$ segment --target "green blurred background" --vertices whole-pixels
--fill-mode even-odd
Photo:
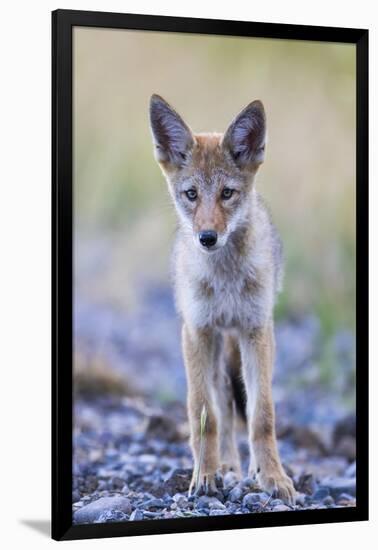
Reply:
[[[194,131],[224,131],[231,120],[247,103],[258,98],[264,102],[268,123],[268,145],[266,161],[258,176],[257,187],[267,200],[284,242],[286,269],[284,288],[277,307],[278,320],[311,313],[319,320],[322,337],[320,364],[325,380],[332,373],[331,335],[342,329],[355,333],[355,46],[343,44],[83,28],[74,28],[74,163],[75,273],[76,295],[86,302],[109,304],[117,310],[131,312],[138,309],[138,289],[140,285],[168,285],[169,255],[175,228],[175,217],[161,173],[153,158],[148,118],[148,104],[151,93],[158,93],[173,105]]]

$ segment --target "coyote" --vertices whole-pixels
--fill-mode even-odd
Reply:
[[[294,502],[295,492],[292,482],[281,465],[276,443],[274,409],[271,387],[274,352],[273,311],[276,293],[280,289],[282,276],[282,246],[280,238],[261,197],[256,190],[254,180],[259,167],[264,162],[266,138],[266,119],[263,104],[256,99],[239,113],[224,133],[194,133],[173,108],[161,96],[153,95],[150,102],[150,121],[155,157],[167,181],[170,194],[177,211],[179,221],[173,256],[176,305],[183,321],[182,344],[188,387],[187,399],[191,446],[194,460],[193,476],[189,492],[216,492],[216,473],[234,471],[240,478],[241,468],[235,434],[236,406],[240,401],[240,393],[234,390],[242,388],[249,434],[250,460],[248,475],[255,478],[262,489],[289,502]],[[205,430],[201,435],[201,411],[206,411]]]

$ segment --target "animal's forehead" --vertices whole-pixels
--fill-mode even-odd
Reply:
[[[225,168],[228,163],[223,149],[221,145],[223,135],[218,133],[214,133],[210,134],[195,134],[195,145],[192,152],[192,165],[197,167],[199,169],[205,170],[209,168],[216,167],[220,168],[221,167]]]
[[[187,169],[186,176],[198,180],[198,183],[209,184],[215,184],[231,178],[236,179],[240,179],[240,174],[235,165],[222,147],[222,140],[223,134],[215,133],[210,134],[195,134],[195,145],[192,151],[191,161]]]
[[[219,168],[214,168],[206,170],[196,170],[191,173],[189,177],[185,178],[185,181],[190,183],[205,190],[208,189],[213,189],[226,184],[227,182],[234,181],[237,183],[239,181],[232,177],[232,174]]]

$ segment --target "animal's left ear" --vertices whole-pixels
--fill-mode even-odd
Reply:
[[[241,169],[246,168],[257,168],[264,160],[265,155],[266,133],[266,120],[264,108],[261,101],[255,100],[239,113],[231,123],[225,134],[221,145],[228,150],[235,162]]]

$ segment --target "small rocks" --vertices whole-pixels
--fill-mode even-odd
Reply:
[[[80,501],[80,492],[78,490],[74,490],[72,493],[72,502],[74,503]]]
[[[83,501],[78,501],[73,504],[73,507],[74,511],[77,509],[82,507],[85,506],[85,502]]]
[[[182,436],[177,426],[177,422],[167,416],[154,414],[147,419],[147,423],[146,427],[145,432],[147,438],[153,438],[162,439],[170,442],[182,440]]]
[[[169,494],[173,494],[177,492],[183,493],[188,491],[192,475],[192,469],[183,469],[177,468],[172,471],[164,480],[164,488]]]
[[[204,495],[199,497],[196,503],[196,508],[201,509],[211,508],[212,509],[224,509],[225,507],[216,497]]]
[[[74,514],[75,523],[93,523],[99,520],[100,517],[106,517],[117,516],[118,512],[128,515],[131,513],[131,503],[129,499],[119,496],[115,496],[113,497],[104,497],[92,502],[76,511]],[[113,521],[108,519],[105,521]]]
[[[159,517],[161,514],[161,512],[146,511],[146,509],[143,513],[145,518],[151,518],[153,519]]]
[[[142,511],[138,509],[135,509],[131,514],[129,519],[131,520],[129,521],[140,521],[144,519],[144,515]]]
[[[144,507],[147,509],[151,509],[166,508],[167,505],[163,499],[152,498],[144,502]]]
[[[223,480],[224,488],[232,488],[236,486],[239,481],[239,478],[235,472],[231,471],[229,471],[224,475]]]
[[[257,483],[254,478],[247,477],[240,482],[240,486],[246,491],[258,488]]]
[[[173,496],[173,500],[176,505],[177,508],[182,509],[188,508],[189,504],[188,499],[183,495],[179,493],[177,493]]]
[[[123,489],[125,486],[125,480],[120,477],[115,476],[111,481],[112,488],[115,490],[123,490]]]
[[[256,507],[255,505],[259,503],[266,502],[269,498],[269,496],[264,493],[249,493],[243,497],[242,506],[247,509],[252,510]]]
[[[98,488],[97,486],[98,491],[103,491],[107,489],[108,487],[108,482],[102,479],[101,478],[98,482]]]
[[[229,514],[227,513],[229,512],[225,509],[214,509],[214,508],[210,510],[209,516],[221,516]]]
[[[209,503],[209,509],[212,510],[225,510],[226,506],[218,500],[216,498],[215,500]]]
[[[294,481],[295,489],[299,492],[309,495],[313,494],[316,489],[316,485],[314,477],[312,473],[302,473],[296,480],[294,477]]]
[[[355,441],[353,416],[339,422],[340,415],[334,404],[318,406],[316,394],[309,388],[311,399],[306,392],[302,400],[299,391],[295,399],[286,399],[285,391],[280,384],[277,403],[279,436],[278,444],[285,471],[294,481],[297,492],[295,506],[290,506],[280,498],[263,492],[255,478],[245,476],[241,479],[232,471],[216,476],[217,492],[188,496],[193,464],[188,439],[188,427],[184,402],[180,401],[157,405],[153,398],[115,398],[111,396],[86,401],[79,397],[75,402],[75,415],[72,508],[75,523],[113,522],[258,513],[356,506],[356,464],[353,457]],[[249,448],[247,436],[239,434],[238,443],[243,471],[248,472]]]
[[[328,487],[321,487],[317,489],[312,496],[312,499],[315,501],[321,501],[323,500],[330,495],[330,492]]]
[[[327,506],[333,506],[335,502],[331,495],[327,495],[323,500],[323,504]]]
[[[243,496],[243,490],[239,487],[241,486],[235,486],[228,494],[228,500],[233,503],[241,501]]]
[[[356,495],[356,478],[348,478],[340,477],[338,478],[331,478],[323,480],[322,485],[323,486],[329,489],[329,492],[333,498],[337,499],[341,494],[345,493],[352,496]]]
[[[123,512],[119,510],[108,510],[104,512],[93,522],[96,523],[119,522],[126,521],[129,519],[129,516]]]
[[[306,495],[303,493],[299,493],[297,492],[295,499],[296,504],[303,507],[304,505],[305,507],[306,499]]]
[[[356,506],[356,498],[350,494],[342,493],[336,499],[335,497],[336,504],[339,508],[340,506],[347,507],[352,507]]]

